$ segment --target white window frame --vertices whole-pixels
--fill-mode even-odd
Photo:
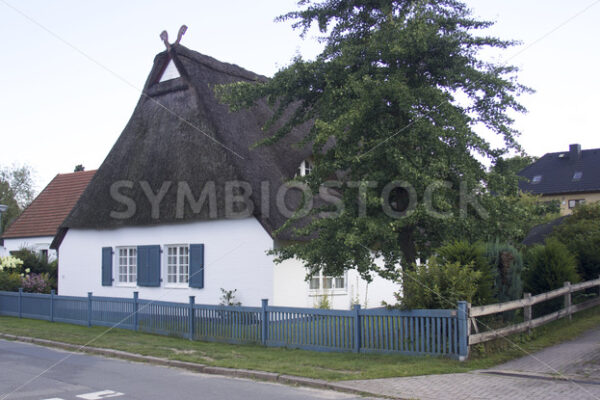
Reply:
[[[585,204],[585,199],[569,199],[568,202],[568,207],[569,209],[573,209],[577,207],[577,206],[581,204]]]
[[[189,288],[190,260],[190,244],[169,244],[164,246],[163,251],[164,260],[163,277],[164,286],[168,288]],[[169,251],[172,247],[177,249],[177,254],[174,256],[176,261],[173,265]],[[169,279],[173,274],[171,272],[171,266],[175,265],[176,270],[175,277],[177,282],[170,282]],[[187,257],[187,264],[182,262],[181,256]],[[180,254],[180,250],[184,248],[187,250],[186,254]],[[182,274],[182,269],[187,272],[188,275]]]
[[[348,290],[348,279],[347,272],[345,272],[340,276],[335,277],[323,275],[322,271],[319,272],[311,277],[308,282],[309,292],[314,295],[331,294],[346,294]],[[324,288],[324,283],[326,280],[330,280],[332,288]],[[336,287],[339,283],[339,279],[344,279],[344,287]],[[316,281],[317,280],[319,284],[319,288],[311,288],[312,283]]]
[[[116,248],[115,254],[116,262],[113,264],[117,266],[114,269],[113,278],[116,286],[127,287],[137,287],[137,246],[120,246]],[[127,261],[125,266],[126,270],[125,274],[126,278],[126,281],[121,281],[121,266],[121,250],[128,252],[125,257]],[[132,259],[135,264],[131,263]]]
[[[298,168],[298,175],[302,177],[303,177],[311,173],[313,168],[314,168],[312,161],[313,160],[307,159],[302,161]]]

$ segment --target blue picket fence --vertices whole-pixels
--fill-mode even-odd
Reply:
[[[460,359],[465,359],[468,353],[467,340],[467,302],[459,302],[458,310],[390,310],[385,308],[363,309],[358,306],[351,310],[328,310],[272,306],[264,299],[260,307],[197,305],[191,295],[189,304],[138,299],[137,291],[132,298],[97,297],[89,293],[87,297],[60,296],[53,294],[37,294],[0,291],[0,315],[38,319],[91,326],[109,326],[163,335],[176,336],[193,340],[214,341],[241,344],[252,343],[275,347],[283,347],[332,352],[332,351],[444,355]]]

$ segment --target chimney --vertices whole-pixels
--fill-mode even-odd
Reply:
[[[581,145],[579,144],[571,144],[569,147],[569,159],[572,161],[576,161],[581,159]]]

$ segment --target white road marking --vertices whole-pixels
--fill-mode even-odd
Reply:
[[[125,394],[118,392],[117,392],[110,390],[106,390],[102,391],[91,393],[86,394],[78,395],[76,397],[87,400],[99,400],[107,398],[122,396]]]

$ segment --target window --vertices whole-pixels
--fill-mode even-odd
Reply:
[[[323,275],[322,272],[320,272],[312,277],[309,282],[309,287],[311,291],[328,290],[346,290],[346,278],[345,274],[341,276],[337,277]]]
[[[41,249],[40,254],[41,258],[45,261],[48,261],[48,250],[46,249],[42,250]]]
[[[166,283],[170,286],[187,286],[189,279],[189,245],[173,245],[171,246],[167,246],[167,278]]]
[[[122,248],[118,248],[118,257],[117,284],[125,286],[129,285],[134,286],[137,282],[137,247],[124,247]]]
[[[580,204],[584,204],[585,203],[585,199],[572,199],[574,200],[569,200],[568,205],[570,210],[574,208],[578,205]]]
[[[540,183],[542,179],[542,175],[535,175],[532,179],[532,183],[535,184]]]
[[[572,180],[574,181],[578,181],[581,180],[583,174],[584,173],[580,171],[576,171],[573,176]]]
[[[163,82],[181,77],[177,68],[171,58],[168,63],[164,70],[160,79],[159,78],[159,82]]]
[[[303,160],[298,169],[298,175],[301,176],[305,176],[311,173],[313,167],[312,163],[308,160]]]

